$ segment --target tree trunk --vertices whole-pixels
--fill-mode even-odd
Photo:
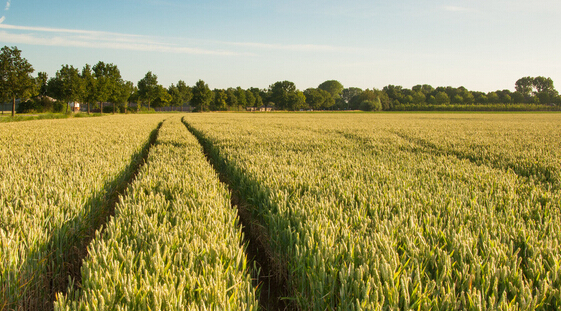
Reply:
[[[12,112],[12,117],[15,117],[15,103],[16,99],[14,95],[13,99]]]
[[[87,106],[87,113],[89,116],[90,112],[90,104],[88,101]]]
[[[113,103],[113,114],[115,114],[115,103]]]
[[[103,102],[100,102],[100,113],[103,114]]]

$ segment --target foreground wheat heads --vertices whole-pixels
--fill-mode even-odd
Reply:
[[[74,260],[80,253],[82,242],[88,238],[107,212],[108,197],[131,173],[131,164],[141,159],[141,151],[147,144],[151,134],[165,117],[161,115],[143,115],[134,117],[126,116],[110,116],[102,118],[77,118],[62,120],[44,120],[1,124],[0,130],[0,309],[33,310],[50,309],[55,291],[63,290],[69,274],[76,271]]]
[[[116,214],[105,230],[102,237],[94,240],[89,247],[89,254],[82,268],[82,289],[65,296],[59,295],[54,310],[257,310],[254,290],[246,267],[247,261],[241,243],[241,231],[237,222],[237,211],[230,206],[230,194],[205,158],[200,145],[181,122],[179,116],[165,120],[160,130],[155,146],[151,148],[147,162],[116,208]]]
[[[300,114],[189,114],[184,118],[194,132],[210,146],[212,156],[242,195],[253,207],[253,215],[268,229],[272,247],[287,266],[292,299],[303,310],[557,310],[561,308],[561,198],[558,186],[560,148],[551,149],[561,144],[561,115],[557,114]]]

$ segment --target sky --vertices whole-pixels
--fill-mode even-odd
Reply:
[[[17,46],[37,72],[46,72],[51,78],[65,63],[81,69],[86,64],[93,65],[100,61],[117,65],[124,79],[137,83],[149,70],[158,76],[158,82],[166,87],[181,80],[192,86],[201,78],[212,88],[249,87],[267,88],[276,81],[293,81],[300,90],[317,86],[327,80],[339,80],[345,87],[380,88],[390,84],[409,88],[418,84],[429,84],[433,86],[462,86],[474,91],[514,90],[515,81],[524,76],[543,76],[552,78],[557,89],[561,79],[561,0],[423,0],[396,0],[392,1],[364,0],[331,1],[301,0],[270,1],[266,0],[103,0],[91,1],[69,0],[0,0],[0,42],[0,46]]]

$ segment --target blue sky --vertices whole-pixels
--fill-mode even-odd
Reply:
[[[92,65],[100,61],[117,64],[124,79],[137,83],[149,70],[156,74],[160,83],[167,86],[181,79],[191,86],[201,78],[212,88],[243,87],[265,88],[277,81],[292,80],[300,90],[317,86],[325,80],[336,79],[346,87],[379,88],[389,84],[411,87],[417,84],[430,84],[434,86],[464,86],[470,90],[485,91],[514,88],[515,81],[524,76],[544,76],[552,78],[558,90],[561,77],[561,0],[476,0],[376,1],[354,0],[342,1],[290,0],[280,1],[237,0],[178,1],[174,0],[107,0],[89,1],[67,0],[1,0],[3,7],[0,16],[0,45],[17,46],[37,71],[45,71],[52,77],[64,63],[81,68],[87,63]]]

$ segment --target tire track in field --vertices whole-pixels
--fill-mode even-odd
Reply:
[[[298,310],[289,301],[282,298],[289,297],[288,282],[288,274],[286,265],[281,262],[272,250],[269,243],[270,239],[266,228],[261,225],[251,214],[252,207],[240,194],[223,168],[228,164],[222,159],[218,155],[212,144],[204,135],[189,124],[182,117],[182,121],[191,134],[195,136],[199,142],[208,161],[217,173],[221,182],[227,186],[231,194],[231,203],[232,207],[237,209],[241,227],[244,236],[245,250],[248,260],[248,266],[253,268],[252,275],[253,285],[258,289],[259,297],[259,309],[268,310]]]
[[[518,176],[526,180],[534,178],[534,180],[538,182],[547,188],[560,189],[559,179],[552,172],[554,168],[537,165],[533,165],[529,168],[525,168],[511,162],[507,162],[503,164],[486,156],[481,156],[466,154],[460,151],[445,149],[424,139],[410,136],[397,131],[385,130],[388,133],[396,136],[417,147],[405,148],[412,152],[421,152],[438,156],[453,156],[460,160],[466,160],[478,166],[485,166],[506,172],[510,170]],[[367,145],[370,139],[356,134],[338,131],[338,133],[347,139],[352,140],[362,145]]]
[[[484,165],[496,169],[504,171],[510,170],[520,177],[525,179],[529,179],[533,177],[542,184],[547,187],[549,186],[555,189],[559,189],[559,182],[552,173],[553,168],[540,165],[531,165],[528,169],[509,161],[503,164],[487,156],[480,156],[467,154],[460,151],[446,149],[439,146],[424,139],[412,137],[396,131],[388,131],[391,133],[411,143],[421,147],[423,152],[438,155],[451,155],[461,160],[467,160],[479,166]]]
[[[115,208],[121,195],[125,193],[129,185],[134,181],[140,170],[145,164],[151,148],[156,142],[159,131],[165,120],[162,120],[150,134],[149,139],[140,152],[131,157],[131,163],[111,181],[105,184],[102,191],[103,195],[90,198],[85,206],[94,204],[98,206],[91,215],[87,215],[82,219],[76,219],[66,222],[64,226],[54,232],[51,236],[69,235],[73,242],[62,249],[54,245],[53,250],[48,259],[48,269],[56,268],[63,273],[48,270],[47,283],[50,301],[46,309],[52,310],[57,292],[67,293],[69,287],[79,288],[81,283],[81,269],[84,259],[87,255],[87,247],[97,234],[103,234],[103,230],[110,218],[115,215]],[[63,266],[59,267],[55,256],[63,256]],[[76,228],[82,229],[76,232]],[[57,240],[52,237],[52,241]]]

